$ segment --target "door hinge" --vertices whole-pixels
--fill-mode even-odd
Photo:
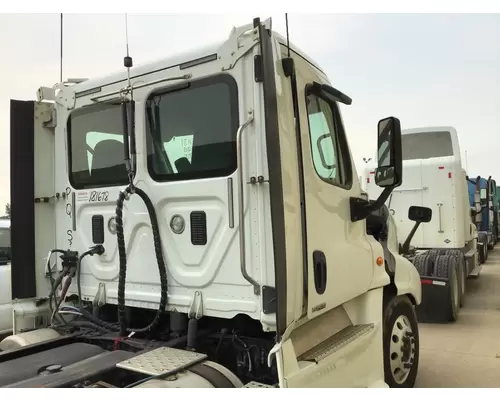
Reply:
[[[262,56],[260,55],[255,55],[254,58],[254,74],[255,82],[259,83],[264,81],[263,80],[263,69]]]

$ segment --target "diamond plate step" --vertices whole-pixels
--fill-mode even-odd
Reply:
[[[482,269],[483,265],[481,264],[482,265],[477,265],[474,269],[470,274],[469,277],[472,278],[478,278]]]
[[[360,325],[349,326],[308,351],[298,358],[301,361],[313,361],[318,362],[361,337],[374,329],[374,324],[364,324]]]
[[[165,347],[160,347],[153,350],[120,362],[116,364],[116,367],[131,371],[153,376],[164,374],[183,368],[189,367],[206,359],[207,355],[180,349]]]

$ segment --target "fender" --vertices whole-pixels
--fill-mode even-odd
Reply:
[[[421,285],[420,276],[414,265],[407,259],[399,254],[399,241],[397,235],[397,228],[393,216],[389,215],[388,222],[388,246],[389,250],[394,256],[396,264],[394,276],[392,279],[397,291],[397,295],[403,295],[408,294],[412,296],[415,301],[416,305],[419,305],[421,301]]]
[[[415,301],[415,305],[419,305],[421,302],[422,294],[420,276],[414,265],[408,260],[400,255],[395,254],[396,264],[394,279],[394,284],[397,290],[397,295],[403,295],[408,294],[412,296]]]

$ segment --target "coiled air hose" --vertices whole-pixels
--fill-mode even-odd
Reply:
[[[116,230],[118,246],[119,260],[118,303],[118,313],[120,328],[120,335],[125,336],[127,332],[143,332],[154,329],[160,321],[161,315],[165,310],[167,302],[167,292],[168,286],[165,262],[163,256],[161,238],[158,226],[157,216],[153,205],[150,199],[144,191],[130,184],[125,190],[120,192],[116,205]],[[154,318],[150,324],[143,328],[139,329],[131,329],[127,328],[125,301],[125,290],[127,266],[126,248],[125,243],[123,225],[123,206],[125,199],[135,193],[141,198],[146,206],[149,215],[153,233],[154,245],[158,268],[160,277],[161,293],[159,308]]]
[[[162,314],[165,310],[167,302],[167,295],[168,285],[165,262],[163,256],[161,238],[159,231],[156,213],[153,205],[150,199],[144,191],[130,183],[125,190],[121,191],[117,200],[115,214],[119,257],[118,300],[118,308],[119,328],[114,324],[103,321],[90,313],[82,307],[77,308],[81,315],[92,323],[97,325],[102,328],[112,331],[120,331],[120,336],[125,336],[129,333],[134,332],[136,333],[149,331],[156,327],[160,320]],[[161,294],[159,307],[155,316],[151,323],[144,328],[136,329],[129,328],[126,321],[125,292],[127,265],[126,247],[124,238],[123,219],[123,207],[125,199],[135,193],[144,201],[149,215],[153,233],[155,251],[160,278]],[[80,264],[82,258],[88,254],[84,253],[80,258]]]
[[[153,205],[150,199],[145,192],[133,184],[133,164],[129,156],[136,154],[135,147],[135,137],[133,133],[129,149],[129,117],[127,103],[131,104],[130,114],[132,131],[134,130],[135,102],[131,100],[122,103],[122,110],[124,141],[124,152],[126,165],[129,179],[129,184],[119,195],[116,204],[115,216],[117,240],[119,256],[119,267],[118,290],[117,296],[118,304],[118,313],[120,336],[124,337],[129,333],[145,332],[151,330],[157,326],[166,307],[168,286],[165,262],[163,257],[161,240],[156,213]],[[144,328],[136,329],[132,329],[127,326],[125,302],[125,292],[127,265],[127,260],[123,226],[123,207],[125,199],[134,194],[138,194],[145,204],[149,215],[153,234],[155,251],[160,278],[161,294],[159,307],[155,316],[151,323]],[[117,330],[116,324],[111,324],[101,320],[91,314],[82,307],[80,310],[81,314],[93,323],[110,330]]]

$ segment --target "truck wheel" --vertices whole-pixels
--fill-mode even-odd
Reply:
[[[457,265],[457,269],[459,281],[459,293],[460,297],[459,302],[460,307],[463,307],[464,303],[465,294],[466,288],[466,273],[467,275],[466,269],[465,260],[464,256],[462,252],[458,250],[449,250],[444,254],[455,258]]]
[[[444,255],[445,254],[447,250],[443,249],[430,249],[432,250],[428,250],[426,253],[435,257],[440,255]]]
[[[397,296],[389,301],[384,310],[384,326],[383,333],[384,337],[383,341],[384,349],[384,373],[386,383],[392,388],[410,388],[414,387],[418,369],[419,357],[419,336],[417,319],[413,305],[407,296]]]
[[[413,263],[417,270],[420,276],[430,276],[432,273],[434,269],[434,258],[435,258],[432,254],[428,254],[428,252],[421,254],[419,254],[413,259]]]
[[[448,288],[449,288],[447,301],[448,305],[445,317],[447,321],[454,322],[458,319],[459,304],[460,300],[459,289],[459,279],[457,271],[457,265],[455,258],[449,255],[437,256],[435,263],[434,275],[437,277],[446,278],[448,279]]]

